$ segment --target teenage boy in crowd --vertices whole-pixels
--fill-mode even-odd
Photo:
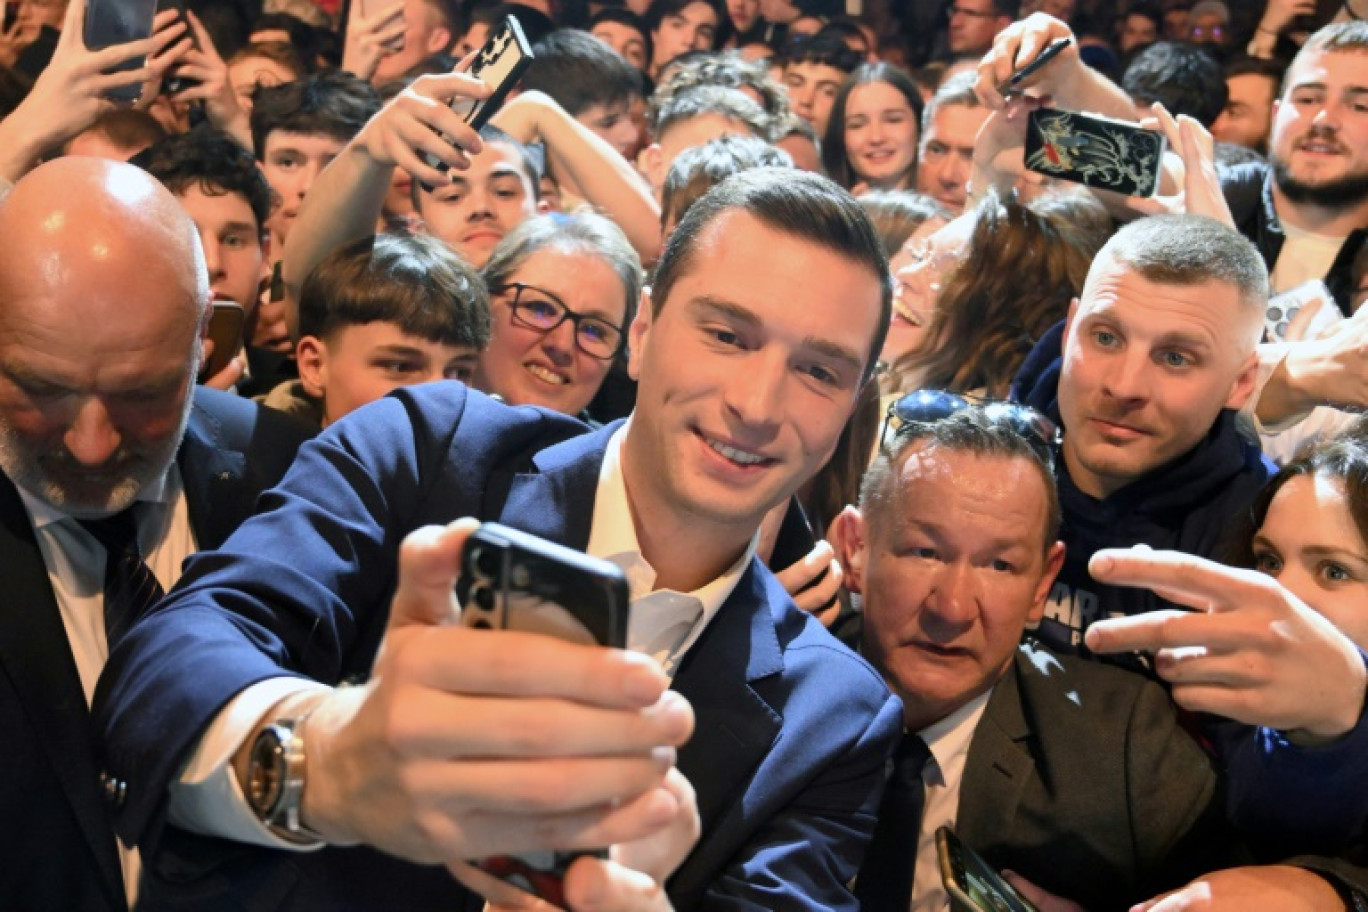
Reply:
[[[852,50],[836,35],[821,35],[813,38],[794,41],[783,62],[783,78],[794,112],[810,123],[818,136],[823,136],[836,95],[844,79],[858,67],[862,59],[859,53]]]
[[[402,386],[442,379],[470,381],[491,332],[489,299],[478,274],[439,240],[423,236],[380,235],[352,242],[328,255],[306,278],[300,297],[300,339],[295,353],[300,379],[281,384],[263,402],[292,414],[323,428],[350,412]]]
[[[234,385],[245,395],[268,391],[272,385],[293,374],[283,354],[252,344],[263,280],[268,274],[269,235],[265,227],[271,210],[271,189],[251,154],[226,134],[204,127],[159,142],[134,160],[173,192],[198,229],[215,301],[235,303],[244,309],[245,365],[236,359],[217,377],[205,377],[204,381],[223,389]]]

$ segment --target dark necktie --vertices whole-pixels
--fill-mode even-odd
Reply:
[[[880,807],[875,832],[856,880],[854,892],[865,912],[909,912],[918,842],[925,799],[922,771],[932,754],[922,738],[914,734],[905,734],[895,754],[893,774],[888,784]]]
[[[107,553],[104,583],[104,613],[107,643],[111,651],[133,623],[164,595],[163,589],[143,559],[139,547],[133,508],[129,507],[120,513],[97,520],[77,520],[80,524],[103,545]]]

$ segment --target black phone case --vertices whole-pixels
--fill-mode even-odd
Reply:
[[[1162,133],[1141,128],[1138,124],[1058,109],[1036,109],[1029,114],[1024,156],[1027,168],[1052,177],[1083,184],[1091,188],[1109,190],[1129,196],[1151,197],[1157,190],[1166,142]]]
[[[462,576],[457,588],[459,603],[463,605],[462,624],[477,628],[530,630],[581,642],[623,648],[626,644],[630,591],[623,571],[615,565],[497,523],[484,523],[468,540],[463,553]],[[483,870],[559,907],[564,907],[563,880],[568,866],[581,855],[607,858],[606,850],[586,852],[548,852],[486,858],[477,863]]]
[[[178,70],[174,69],[163,79],[163,91],[168,95],[173,96],[193,87],[200,85],[200,80],[179,75]],[[189,37],[198,49],[198,43],[188,18],[185,4],[185,0],[159,0],[158,9],[173,9],[177,11],[179,20],[185,24],[185,35]]]
[[[503,104],[508,95],[534,60],[532,50],[515,16],[509,15],[491,35],[474,59],[466,74],[479,78],[491,87],[491,94],[482,100],[458,99],[451,104],[452,109],[462,114],[467,124],[477,131],[481,129]],[[425,162],[438,170],[447,171],[449,166],[430,154],[424,153]]]

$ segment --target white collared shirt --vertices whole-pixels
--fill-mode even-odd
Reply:
[[[935,838],[936,830],[942,826],[955,827],[961,786],[970,744],[992,692],[991,688],[943,719],[919,732],[932,754],[922,773],[926,796],[918,842],[911,908],[913,912],[943,912],[949,908],[949,899],[942,881]]]
[[[103,599],[105,548],[74,519],[19,487],[19,494],[29,516],[67,636],[88,706],[93,698],[96,682],[108,658]],[[164,590],[169,590],[179,577],[184,559],[196,550],[181,479],[174,461],[163,477],[143,489],[135,504],[139,546],[145,561]],[[134,903],[140,867],[137,851],[118,843],[128,903]]]
[[[668,649],[656,652],[655,656],[667,673],[673,674],[678,662],[698,638],[736,586],[755,553],[759,534],[753,536],[745,552],[721,576],[690,593],[655,588],[657,573],[641,554],[621,464],[621,445],[630,425],[629,420],[610,437],[599,477],[587,554],[616,563],[627,576],[633,602],[628,631],[628,648],[641,652],[673,619],[696,614],[698,619]]]
[[[631,649],[648,643],[671,625],[671,607],[677,607],[680,615],[697,618],[680,635],[677,643],[655,655],[670,674],[735,588],[756,550],[758,530],[744,553],[722,576],[689,594],[653,589],[657,575],[641,554],[621,463],[621,445],[630,424],[630,420],[610,436],[598,482],[587,554],[616,562],[628,576],[633,611],[629,617],[628,644]],[[174,824],[195,832],[294,851],[310,850],[279,838],[263,825],[249,807],[231,767],[232,758],[265,714],[285,698],[311,691],[326,692],[325,685],[292,677],[266,679],[243,690],[222,709],[205,731],[178,779],[171,783],[169,817]],[[665,611],[636,611],[638,605],[649,599]],[[642,623],[647,616],[655,616],[655,624]]]

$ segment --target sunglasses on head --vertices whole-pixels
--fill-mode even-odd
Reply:
[[[1034,409],[1014,402],[968,396],[941,390],[920,390],[905,395],[889,404],[879,438],[883,446],[896,440],[908,429],[935,423],[970,408],[979,409],[992,425],[1005,428],[1025,440],[1049,468],[1053,469],[1055,452],[1061,438],[1060,430],[1054,422]]]

